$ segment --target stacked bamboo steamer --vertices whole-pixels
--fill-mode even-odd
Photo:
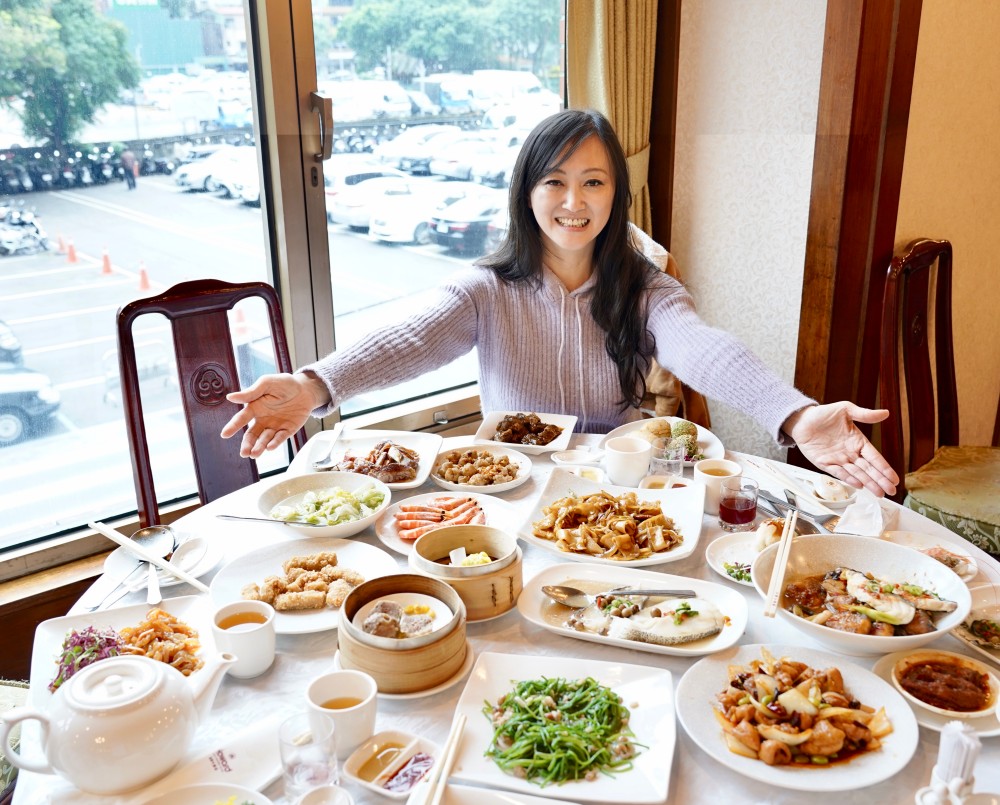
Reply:
[[[513,608],[522,589],[522,553],[515,537],[497,528],[483,525],[462,525],[434,530],[417,539],[409,556],[410,569],[444,582],[454,590],[465,604],[468,620],[473,622],[499,616]],[[467,555],[486,553],[492,560],[487,565],[457,566],[447,563],[451,550],[464,547]]]
[[[338,635],[339,661],[341,667],[365,672],[375,679],[380,693],[403,694],[425,691],[444,683],[456,675],[464,664],[468,648],[466,633],[466,610],[461,598],[450,586],[436,579],[416,574],[400,574],[373,579],[358,586],[347,596],[342,607]],[[367,604],[389,596],[404,600],[406,594],[430,596],[443,603],[451,613],[447,620],[438,623],[433,631],[421,636],[398,639],[368,634],[353,622],[355,615]]]

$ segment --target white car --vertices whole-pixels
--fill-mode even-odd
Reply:
[[[515,163],[522,146],[518,144],[482,156],[473,163],[471,169],[471,180],[491,187],[502,188],[508,187]]]
[[[390,167],[372,162],[368,155],[343,154],[334,156],[324,164],[324,179],[328,222],[333,223],[332,211],[337,202],[337,196],[347,188],[371,179],[387,177],[406,179],[409,175]]]
[[[431,174],[467,181],[471,179],[473,165],[477,162],[495,155],[503,149],[494,139],[476,134],[472,134],[463,139],[452,141],[445,147],[437,150],[427,167]]]
[[[373,152],[373,158],[382,163],[391,165],[398,168],[401,159],[414,148],[421,147],[430,142],[433,138],[446,132],[456,135],[462,131],[458,126],[447,124],[421,124],[408,127],[392,139],[378,145]]]
[[[412,178],[386,177],[372,178],[344,188],[332,198],[331,204],[328,208],[328,220],[333,223],[343,224],[356,229],[367,229],[373,213],[382,203],[385,196],[409,194]]]
[[[256,149],[251,147],[240,147],[230,160],[217,167],[213,172],[210,183],[216,185],[227,198],[239,198],[245,184],[258,182],[258,165]]]
[[[431,217],[456,201],[471,196],[478,196],[488,191],[480,185],[468,182],[441,182],[427,181],[413,184],[411,193],[405,194],[393,194],[385,196],[369,221],[369,237],[383,242],[428,244],[434,241],[435,235],[430,222]]]
[[[225,146],[202,159],[182,165],[174,175],[174,180],[177,185],[186,189],[214,192],[219,189],[218,183],[212,178],[217,171],[225,171],[233,162],[244,158],[243,154],[238,152],[247,151],[255,153],[255,149],[248,147]]]

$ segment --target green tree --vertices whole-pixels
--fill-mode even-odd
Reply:
[[[521,60],[530,60],[532,73],[542,78],[548,64],[546,60],[550,43],[558,41],[557,32],[561,23],[563,4],[552,0],[494,0],[490,8],[492,19],[492,30],[499,50],[507,55],[511,65],[515,65]],[[549,63],[557,58],[559,54],[554,54]]]
[[[105,105],[116,100],[121,89],[136,87],[140,70],[126,47],[126,32],[123,26],[97,12],[93,0],[1,0],[0,5],[0,29],[3,33],[4,45],[0,54],[0,102],[19,111],[25,135],[44,140],[58,148],[72,141],[85,124],[91,123]]]

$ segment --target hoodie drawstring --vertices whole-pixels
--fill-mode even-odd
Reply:
[[[580,299],[576,296],[575,300],[576,306],[578,345],[578,375],[580,410],[580,421],[579,432],[586,432],[587,420],[587,413],[585,401],[584,382],[583,345],[582,319],[580,313],[579,303]]]
[[[564,310],[566,298],[565,290],[560,287],[561,300],[560,309],[560,325],[559,323],[560,339],[558,353],[557,373],[560,397],[560,410],[565,412],[566,408],[565,399],[565,394],[563,380],[563,374],[562,361],[565,338],[564,315]]]

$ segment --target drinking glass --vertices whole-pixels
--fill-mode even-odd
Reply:
[[[306,711],[287,718],[279,727],[278,735],[286,799],[292,801],[311,789],[325,785],[339,783],[339,770],[336,746],[335,725],[332,718],[318,719]]]
[[[752,479],[742,476],[734,476],[723,479],[720,485],[719,500],[719,526],[728,532],[748,531],[753,529],[756,516],[757,502],[759,488],[757,483]]]
[[[672,437],[656,437],[652,443],[652,451],[650,465],[650,475],[665,475],[682,476],[685,456],[685,450],[683,445],[672,445]]]

